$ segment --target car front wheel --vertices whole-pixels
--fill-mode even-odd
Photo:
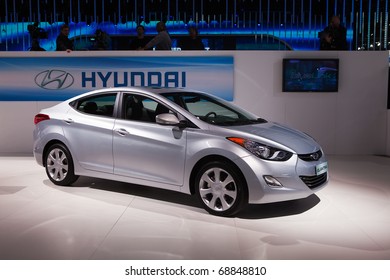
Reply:
[[[248,203],[247,188],[246,182],[238,171],[236,167],[229,163],[218,161],[206,163],[197,174],[195,182],[196,189],[196,193],[204,208],[211,214],[222,216],[232,216],[241,210]]]
[[[64,145],[60,144],[53,144],[48,150],[45,157],[45,164],[46,172],[49,178],[54,184],[63,186],[70,185],[75,182],[79,178],[74,173],[74,167],[72,158],[70,153],[68,149]]]

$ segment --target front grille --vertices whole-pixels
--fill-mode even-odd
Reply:
[[[326,182],[327,178],[327,172],[320,175],[312,176],[300,176],[301,180],[311,189],[317,188],[318,187]]]
[[[307,154],[302,154],[298,155],[299,158],[305,161],[315,161],[319,160],[322,156],[322,154],[321,150],[317,150],[319,151],[313,153]]]

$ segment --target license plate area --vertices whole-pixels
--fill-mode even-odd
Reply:
[[[323,162],[323,163],[316,165],[316,174],[317,176],[325,173],[328,172],[328,164],[327,162]]]

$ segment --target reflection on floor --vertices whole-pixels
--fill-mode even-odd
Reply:
[[[328,186],[315,195],[303,200],[265,205],[250,205],[240,216],[233,218],[222,218],[209,215],[189,196],[177,193],[93,178],[80,178],[73,187],[56,187],[47,179],[44,169],[36,164],[32,157],[0,157],[0,259],[386,259],[390,259],[390,158],[369,156],[331,156],[329,160],[331,179]]]

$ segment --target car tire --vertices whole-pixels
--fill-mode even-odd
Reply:
[[[70,185],[76,181],[80,177],[74,174],[74,166],[72,157],[68,149],[62,144],[54,144],[50,146],[45,155],[45,167],[48,178],[56,185],[65,186]]]
[[[221,161],[212,161],[201,167],[195,178],[195,186],[196,194],[202,205],[210,214],[221,216],[230,216],[234,215],[247,205],[248,201],[248,194],[247,185],[245,180],[237,167],[230,163]]]

